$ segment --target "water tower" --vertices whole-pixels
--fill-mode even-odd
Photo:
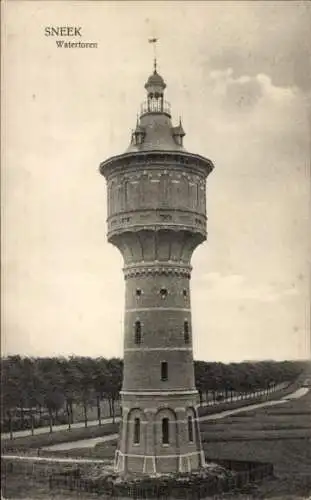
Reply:
[[[124,376],[121,394],[122,400],[122,419],[118,449],[116,453],[116,469],[120,474],[143,473],[148,475],[169,472],[190,472],[205,464],[200,435],[197,409],[198,399],[194,376],[190,290],[191,258],[196,247],[206,239],[206,179],[214,167],[211,161],[197,154],[189,153],[184,147],[183,142],[185,134],[181,121],[177,126],[172,126],[170,106],[165,100],[165,82],[158,72],[155,59],[154,70],[145,85],[146,99],[142,106],[128,149],[123,153],[101,163],[100,172],[106,178],[108,193],[108,241],[119,249],[124,259],[125,297],[124,326]]]

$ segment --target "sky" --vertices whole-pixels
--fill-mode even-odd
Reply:
[[[216,166],[207,182],[208,240],[194,252],[191,291],[195,359],[226,362],[259,359],[302,359],[310,356],[310,293],[311,217],[310,188],[311,6],[309,2],[229,2],[173,2],[11,1],[2,2],[2,204],[2,354],[43,355],[122,356],[124,292],[121,255],[106,239],[106,183],[98,170],[99,162],[126,150],[141,102],[145,99],[144,84],[152,70],[152,49],[147,37],[158,37],[158,68],[167,83],[166,98],[171,102],[174,125],[181,115],[186,133],[184,144],[187,150],[210,158]],[[81,26],[83,42],[97,42],[97,49],[59,49],[54,38],[43,35],[45,26]]]

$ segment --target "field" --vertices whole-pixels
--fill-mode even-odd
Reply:
[[[310,392],[307,396],[278,405],[231,416],[219,421],[211,421],[201,424],[202,436],[206,455],[212,459],[224,459],[255,460],[273,463],[276,479],[262,484],[258,492],[259,497],[264,498],[305,498],[311,497],[311,397]]]

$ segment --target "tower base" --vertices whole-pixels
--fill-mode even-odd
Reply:
[[[190,473],[193,471],[197,470],[205,465],[204,453],[200,451],[183,455],[159,456],[134,455],[124,454],[119,450],[116,450],[114,471],[120,474],[131,473],[129,472],[151,475],[171,472],[174,473]]]
[[[119,446],[115,456],[115,471],[120,475],[137,474],[152,475],[170,473],[189,473],[199,469],[205,465],[204,453],[202,449],[197,410],[197,391],[171,391],[168,404],[168,395],[159,393],[147,394],[135,394],[123,393],[123,414],[120,432]],[[135,438],[135,424],[140,426],[140,436],[139,443]],[[167,425],[167,430],[163,432],[163,420]],[[139,400],[139,408],[137,404]]]

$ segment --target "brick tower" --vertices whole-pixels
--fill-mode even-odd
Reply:
[[[108,241],[119,249],[124,259],[125,297],[124,341],[124,376],[122,390],[122,420],[115,466],[120,474],[140,473],[149,474],[169,472],[191,472],[205,463],[200,437],[197,409],[198,400],[194,377],[190,297],[191,256],[195,248],[206,239],[206,179],[213,168],[212,162],[204,157],[187,152],[183,145],[184,132],[181,122],[173,128],[171,121],[170,106],[164,99],[165,82],[158,73],[155,60],[154,71],[145,84],[148,99],[142,104],[140,116],[132,133],[130,145],[125,153],[111,158],[101,163],[100,172],[106,178],[108,190]]]

